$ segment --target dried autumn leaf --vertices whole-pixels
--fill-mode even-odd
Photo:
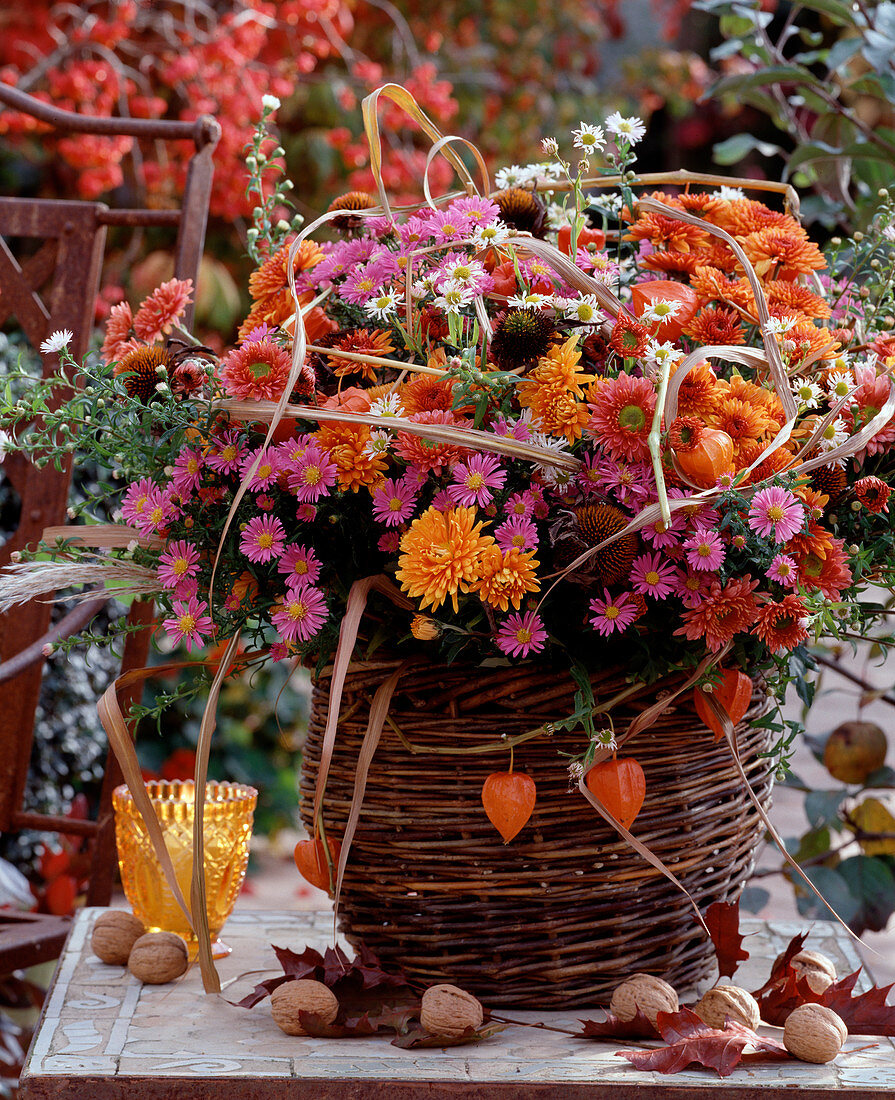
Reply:
[[[622,1038],[661,1038],[660,1034],[649,1019],[638,1009],[635,1016],[630,1020],[624,1021],[608,1011],[605,1019],[600,1021],[588,1020],[581,1020],[583,1027],[581,1032],[576,1033],[576,1037],[593,1039]]]
[[[405,1049],[428,1048],[435,1048],[464,1045],[485,1041],[506,1028],[508,1024],[495,1022],[485,1022],[479,1029],[467,1028],[459,1035],[436,1035],[428,1032],[418,1025],[408,1030],[406,1034],[400,1035],[392,1040],[392,1045]]]
[[[739,901],[731,903],[717,902],[708,907],[704,916],[712,941],[717,959],[720,976],[733,976],[739,963],[749,958],[749,952],[742,948],[743,937],[739,931]]]
[[[848,818],[863,834],[895,834],[895,817],[879,799],[872,797],[867,797],[849,813]],[[867,839],[859,835],[858,841],[863,852],[868,856],[889,855],[895,854],[895,839]]]
[[[651,1051],[615,1052],[640,1070],[671,1074],[680,1072],[695,1063],[714,1070],[722,1077],[729,1076],[741,1061],[782,1060],[791,1057],[781,1042],[761,1036],[743,1025],[730,1023],[723,1029],[710,1028],[690,1010],[685,1008],[676,1013],[658,1013],[657,1026],[668,1045]]]

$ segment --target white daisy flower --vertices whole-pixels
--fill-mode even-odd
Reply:
[[[712,197],[717,198],[723,201],[737,201],[745,198],[745,192],[740,188],[723,185],[711,193]]]
[[[0,429],[0,463],[2,463],[6,456],[12,448],[13,440],[12,436],[8,433]]]
[[[672,342],[659,342],[651,338],[648,342],[644,358],[656,367],[661,368],[679,358],[681,353]]]
[[[531,181],[532,177],[530,166],[523,166],[515,164],[499,169],[495,176],[495,184],[497,188],[501,190],[509,188],[522,186]]]
[[[579,129],[571,131],[574,138],[574,146],[583,150],[587,153],[591,153],[602,150],[605,145],[605,134],[602,127],[591,125],[581,121]]]
[[[571,299],[565,304],[564,313],[565,317],[580,324],[593,324],[603,319],[603,315],[595,296],[582,294],[576,299]]]
[[[890,242],[895,242],[895,225],[887,225],[882,230],[883,237]]]
[[[461,261],[446,265],[443,269],[445,281],[464,285],[476,284],[485,274],[485,269],[481,262],[474,260]]]
[[[476,227],[471,238],[473,246],[478,250],[501,245],[510,235],[510,228],[498,220],[489,225]]]
[[[261,104],[262,102],[262,107],[268,110],[276,110],[280,108],[281,102],[279,98],[271,94],[266,94],[262,96]]]
[[[785,318],[771,317],[762,330],[765,334],[778,336],[788,333],[798,323],[796,318],[791,317]]]
[[[384,320],[392,314],[397,312],[398,306],[398,294],[393,291],[385,291],[372,298],[364,304],[364,311],[372,318]]]
[[[680,308],[680,304],[661,299],[657,299],[649,303],[640,317],[640,321],[645,325],[658,325],[676,316]]]
[[[66,329],[64,330],[58,330],[40,344],[40,351],[45,354],[57,353],[67,346],[73,340],[73,333]]]
[[[448,313],[459,314],[460,310],[473,300],[475,293],[473,289],[462,283],[447,279],[442,285],[441,294],[435,301],[435,305]]]
[[[823,396],[823,392],[820,386],[812,381],[805,379],[796,382],[793,386],[793,393],[803,408],[808,409],[817,408],[821,397]]]
[[[532,292],[523,296],[519,295],[508,298],[507,305],[510,308],[527,309],[538,310],[543,306],[552,304],[552,299],[548,296],[541,294]]]
[[[855,382],[854,377],[850,371],[846,369],[838,369],[830,373],[826,379],[826,386],[829,397],[833,399],[839,399],[848,395],[855,387]]]
[[[363,453],[372,457],[386,456],[392,439],[387,431],[379,429],[380,430],[371,430],[370,438],[365,445]]]
[[[621,137],[627,139],[628,143],[633,145],[640,141],[645,134],[646,129],[641,119],[635,116],[629,117],[623,117],[619,112],[615,112],[606,119],[606,130],[616,138]]]
[[[378,398],[370,404],[370,415],[385,417],[402,417],[406,414],[401,402],[399,394],[395,393],[389,393]]]
[[[839,416],[834,421],[825,428],[819,440],[819,444],[822,451],[829,451],[844,442],[850,437],[845,423]]]
[[[540,145],[547,156],[554,157],[558,154],[558,141],[553,137],[543,138]]]

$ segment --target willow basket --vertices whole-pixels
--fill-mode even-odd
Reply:
[[[533,818],[508,846],[486,818],[479,794],[487,774],[508,769],[510,753],[448,755],[410,751],[396,730],[416,748],[469,748],[526,731],[572,712],[574,687],[567,671],[534,666],[498,668],[428,665],[407,669],[397,688],[371,769],[341,893],[341,925],[350,943],[361,943],[423,983],[454,982],[493,1005],[552,1007],[606,1003],[619,980],[637,971],[654,972],[682,989],[709,973],[712,951],[685,897],[614,832],[570,785],[561,752],[581,753],[581,731],[536,738],[515,747],[514,767],[531,775],[538,788]],[[647,800],[631,831],[684,883],[701,909],[713,901],[735,899],[749,875],[763,827],[723,742],[716,743],[695,715],[689,691],[652,728],[638,735],[630,748],[647,773]],[[355,770],[373,694],[395,663],[352,665],[346,681],[338,732],[324,800],[327,836],[342,836],[352,801]],[[309,829],[328,700],[329,679],[316,681],[302,772],[302,816]],[[769,806],[773,769],[760,754],[770,746],[767,732],[738,727],[739,756],[759,801]],[[663,684],[642,690],[611,712],[617,731],[655,699]],[[628,686],[618,669],[593,678],[596,700],[607,699]],[[764,703],[754,698],[750,716]]]

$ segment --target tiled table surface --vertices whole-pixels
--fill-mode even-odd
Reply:
[[[484,1043],[453,1048],[401,1050],[384,1038],[329,1040],[286,1036],[272,1023],[268,1000],[247,1011],[233,1005],[263,977],[281,973],[269,944],[300,949],[307,945],[322,949],[331,942],[332,918],[328,912],[235,912],[223,932],[234,953],[218,965],[224,987],[222,996],[205,996],[195,966],[178,983],[144,987],[123,968],[104,965],[89,951],[90,929],[99,909],[78,914],[21,1081],[28,1100],[112,1100],[201,1100],[251,1100],[256,1097],[368,1098],[440,1097],[606,1097],[615,1100],[734,1098],[788,1096],[801,1100],[835,1096],[866,1100],[895,1096],[895,1042],[888,1038],[852,1037],[834,1064],[814,1066],[793,1061],[740,1067],[723,1081],[712,1071],[695,1068],[670,1077],[641,1072],[614,1054],[622,1046],[578,1040],[559,1033],[513,1026]],[[738,983],[757,989],[767,977],[771,961],[803,925],[747,922],[751,959],[737,972]],[[807,945],[834,958],[842,975],[861,965],[853,945],[835,924],[815,921]],[[575,1009],[559,1013],[504,1012],[500,1014],[574,1029],[600,1010]]]

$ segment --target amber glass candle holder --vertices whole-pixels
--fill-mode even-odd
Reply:
[[[204,810],[204,862],[207,910],[215,957],[224,957],[230,950],[216,938],[232,910],[245,877],[257,791],[250,786],[221,782],[208,782]],[[169,931],[181,936],[187,943],[192,959],[198,951],[198,943],[169,887],[145,825],[129,789],[124,784],[115,789],[113,796],[119,865],[124,892],[134,912],[149,931]],[[189,905],[193,855],[194,785],[192,781],[150,781],[144,784],[158,819],[181,891]]]

